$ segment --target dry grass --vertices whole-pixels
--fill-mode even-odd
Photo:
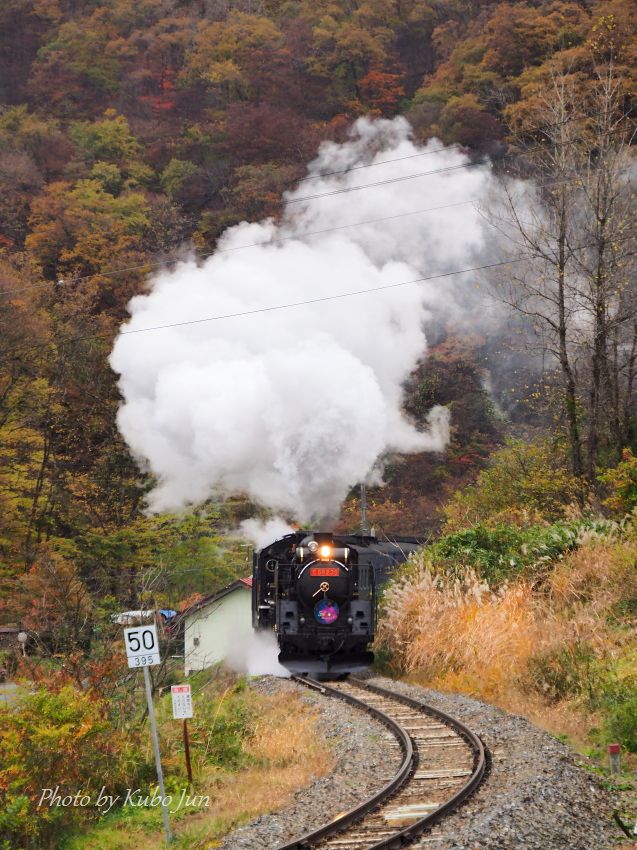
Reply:
[[[245,748],[250,758],[249,766],[233,772],[210,767],[199,774],[192,793],[210,796],[210,805],[171,817],[175,839],[171,846],[178,850],[194,850],[214,848],[229,831],[257,816],[283,808],[292,801],[295,792],[332,770],[335,760],[332,751],[325,746],[323,736],[317,734],[318,712],[302,701],[298,695],[286,694],[264,697],[247,692],[245,699],[256,702],[258,719]],[[164,844],[160,810],[154,809],[138,812],[139,817],[131,817],[129,813],[101,825],[68,844],[68,850],[88,846],[96,850],[127,850],[133,841],[137,850],[152,850]]]
[[[386,615],[382,621],[378,641],[390,648],[401,671],[412,674],[417,672],[420,679],[442,689],[458,690],[492,698],[510,685],[541,642],[545,631],[538,617],[531,586],[523,581],[493,590],[470,569],[457,578],[437,575],[423,562],[416,573],[396,584],[386,595]]]
[[[317,732],[318,712],[310,708],[296,695],[280,695],[259,698],[259,719],[246,748],[252,759],[251,766],[231,774],[213,775],[214,785],[207,793],[211,793],[211,805],[209,809],[189,818],[180,831],[181,840],[190,848],[209,847],[211,838],[218,838],[235,825],[262,814],[283,808],[291,801],[295,792],[332,770],[335,756],[325,747],[324,740]],[[205,779],[199,784],[205,786]]]
[[[524,716],[551,733],[566,736],[580,751],[590,749],[589,730],[604,726],[603,714],[596,715],[586,695],[609,675],[615,683],[634,681],[637,671],[634,604],[637,594],[637,544],[632,540],[603,540],[593,537],[555,566],[541,585],[534,587],[526,580],[518,580],[494,590],[469,569],[455,579],[437,573],[421,554],[408,576],[390,588],[385,597],[386,613],[379,628],[379,644],[389,650],[394,666],[412,682],[454,692],[467,693]]]
[[[589,545],[585,545],[571,553],[564,561],[555,568],[549,579],[549,586],[556,606],[563,609],[587,611],[587,615],[605,616],[612,607],[630,596],[637,597],[637,570],[635,570],[636,548],[632,542],[614,542],[592,541]]]
[[[529,662],[534,659],[587,646],[596,658],[627,659],[635,638],[629,621],[620,615],[621,626],[612,621],[624,600],[637,598],[636,544],[593,539],[560,562],[542,586],[536,589],[528,581],[518,580],[495,590],[468,569],[455,578],[437,573],[421,554],[408,575],[389,589],[385,597],[385,614],[379,628],[379,644],[389,650],[396,667],[413,680],[445,690],[469,693],[526,715],[555,732],[577,737],[582,727],[581,711],[569,704],[555,705],[540,697],[529,672]],[[634,676],[636,666],[620,661],[621,675]]]

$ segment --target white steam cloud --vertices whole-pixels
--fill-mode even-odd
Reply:
[[[284,678],[290,677],[290,671],[278,662],[279,648],[276,637],[272,631],[255,631],[249,634],[240,635],[229,644],[224,659],[224,665],[242,675],[257,676],[269,675]],[[269,542],[275,538],[270,538]]]
[[[238,532],[241,537],[253,543],[258,550],[290,533],[296,530],[283,520],[279,518],[274,518],[266,521],[261,521],[257,519],[249,519],[242,521],[239,525]]]
[[[425,148],[412,142],[409,124],[401,117],[391,121],[359,119],[345,144],[323,143],[308,175],[344,172],[302,181],[288,196],[282,222],[242,223],[223,234],[217,253],[199,265],[194,259],[153,277],[149,293],[131,299],[131,318],[116,342],[111,359],[124,400],[117,422],[133,453],[145,462],[159,482],[148,498],[151,511],[173,509],[219,495],[245,493],[257,503],[306,521],[335,515],[351,486],[371,477],[379,458],[387,451],[412,452],[443,449],[448,439],[448,414],[443,408],[432,411],[427,431],[418,431],[402,414],[403,382],[427,349],[422,324],[455,303],[457,277],[379,289],[469,266],[484,250],[485,234],[473,202],[487,196],[492,181],[488,167],[467,165],[466,155],[432,140]],[[140,334],[144,329],[173,324],[170,328]],[[367,294],[339,297],[363,289]]]

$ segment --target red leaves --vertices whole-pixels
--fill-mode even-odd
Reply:
[[[359,82],[359,87],[363,101],[373,109],[384,115],[391,115],[397,112],[401,99],[405,97],[405,91],[402,82],[402,75],[372,69]]]

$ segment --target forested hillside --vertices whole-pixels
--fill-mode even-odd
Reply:
[[[164,550],[173,566],[179,562],[174,549],[199,539],[208,565],[216,531],[228,522],[221,508],[211,506],[196,534],[169,519],[145,520],[139,515],[146,485],[114,427],[118,395],[106,357],[128,301],[155,267],[191,248],[206,255],[228,224],[278,214],[281,192],[301,176],[322,139],[340,139],[356,116],[407,114],[419,139],[435,137],[499,157],[511,144],[511,130],[534,108],[537,92],[558,55],[578,77],[593,77],[594,64],[611,56],[628,100],[634,97],[635,21],[630,2],[576,3],[393,2],[317,3],[118,2],[77,3],[60,0],[9,0],[0,11],[0,248],[3,334],[0,341],[2,476],[1,548],[6,591],[36,563],[63,562],[95,591],[131,605],[135,602],[134,576]],[[436,401],[456,402],[455,434],[446,468],[426,457],[422,467],[398,464],[398,487],[377,495],[379,522],[398,531],[421,531],[434,521],[438,484],[461,479],[501,437],[503,428],[483,388],[484,339],[460,343],[441,339],[422,384],[414,383],[411,410],[418,418]],[[401,501],[420,505],[406,517],[396,505],[403,473],[407,487]],[[197,574],[171,588],[173,596],[199,588]],[[14,595],[3,618],[16,620],[25,611]],[[503,386],[504,407],[521,406]]]
[[[227,532],[259,510],[240,494],[224,503],[209,501],[187,515],[146,515],[144,502],[154,480],[132,457],[115,424],[121,397],[108,358],[131,297],[146,291],[149,275],[187,256],[208,257],[229,225],[282,215],[282,194],[302,178],[322,141],[343,142],[356,118],[407,116],[416,141],[454,145],[502,178],[534,181],[523,218],[510,193],[499,211],[482,211],[531,262],[524,275],[486,275],[481,283],[507,312],[499,327],[441,322],[429,336],[430,350],[406,383],[405,410],[423,428],[434,404],[451,410],[451,440],[445,452],[386,457],[385,486],[369,490],[370,521],[378,530],[438,537],[389,594],[381,648],[397,670],[518,706],[508,690],[510,680],[536,700],[583,699],[605,729],[633,749],[636,703],[629,631],[635,616],[634,559],[637,546],[629,514],[637,508],[636,414],[637,336],[634,191],[634,125],[637,100],[637,16],[633,0],[495,2],[470,0],[5,0],[0,5],[0,624],[19,623],[29,634],[36,661],[22,662],[21,675],[42,686],[0,743],[0,754],[16,761],[0,778],[1,828],[23,847],[44,846],[70,825],[62,820],[30,825],[36,784],[55,783],[56,762],[31,764],[43,726],[77,768],[76,785],[97,774],[123,786],[128,763],[141,783],[150,773],[132,717],[132,687],[120,689],[123,662],[112,653],[113,613],[127,608],[176,606],[250,571],[247,545]],[[224,711],[206,770],[242,763],[246,721],[237,725]],[[481,682],[474,649],[485,610],[502,626],[493,637],[499,653]],[[354,491],[342,509],[340,529],[358,529],[360,504]],[[71,723],[95,736],[89,758],[67,734]],[[461,611],[466,626],[449,645],[449,611]],[[217,714],[229,692],[242,718],[242,694],[219,686]],[[409,631],[405,606],[431,613]],[[551,639],[538,637],[548,616],[559,626]],[[16,668],[17,652],[0,653],[0,667]],[[431,634],[449,654],[432,658]]]

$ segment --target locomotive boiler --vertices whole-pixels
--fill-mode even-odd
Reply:
[[[287,535],[255,553],[253,565],[253,627],[257,630],[270,630],[275,633],[280,647],[279,661],[293,672],[327,676],[338,676],[368,667],[374,660],[369,647],[375,637],[377,596],[378,588],[388,577],[394,566],[404,560],[420,542],[414,538],[395,538],[381,542],[376,537],[365,535],[335,535],[330,533],[305,531]]]

